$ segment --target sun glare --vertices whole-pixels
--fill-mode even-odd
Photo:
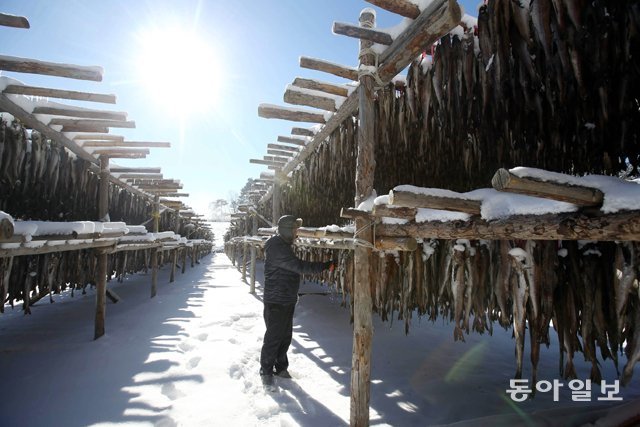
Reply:
[[[142,33],[139,38],[140,45],[137,60],[137,68],[139,80],[145,87],[151,97],[151,101],[165,108],[170,112],[181,115],[204,112],[210,109],[217,102],[220,76],[218,68],[219,60],[211,46],[195,33],[181,29],[159,29]]]

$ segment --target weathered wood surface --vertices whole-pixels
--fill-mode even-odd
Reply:
[[[392,190],[389,194],[389,204],[394,206],[405,207],[438,209],[468,213],[472,215],[479,215],[481,211],[481,202],[476,200],[471,200],[463,198],[448,197],[413,193],[414,192]]]
[[[87,249],[101,248],[111,246],[115,246],[117,239],[111,240],[97,240],[90,242],[67,242],[66,244],[58,245],[48,245],[33,247],[26,246],[24,245],[18,248],[14,248],[8,249],[4,248],[0,248],[0,258],[17,257],[32,255],[39,255],[51,253],[71,251],[77,251]]]
[[[169,148],[172,144],[169,142],[163,142],[141,141],[85,141],[81,143],[82,148],[91,147],[112,147],[135,148]]]
[[[293,85],[301,88],[319,91],[339,96],[346,97],[349,95],[349,91],[346,86],[310,79],[300,78],[302,77],[296,77],[293,82]],[[304,136],[312,136],[315,134],[311,131],[304,128]]]
[[[314,95],[298,90],[294,87],[286,88],[283,98],[284,102],[291,104],[307,106],[333,112],[337,110],[336,103],[334,98],[319,96],[321,95]]]
[[[49,62],[32,59],[2,55],[0,55],[0,70],[25,73],[57,76],[83,80],[102,81],[103,68],[95,66],[83,66],[66,64]]]
[[[433,222],[423,223],[411,223],[400,225],[382,224],[376,225],[376,235],[383,236],[447,239],[473,239],[510,240],[516,239],[527,240],[563,240],[632,241],[640,240],[640,211],[626,211],[613,214],[597,216],[589,216],[581,214],[566,214],[513,216],[503,220],[489,221],[477,218],[466,221]]]
[[[386,205],[375,205],[371,214],[376,217],[386,217],[393,218],[410,220],[414,220],[417,212],[417,208],[413,207],[401,207]]]
[[[126,121],[127,117],[127,113],[125,112],[108,111],[84,109],[41,106],[36,106],[32,113],[35,114],[42,114],[64,116],[94,119],[100,119],[120,121]]]
[[[312,137],[316,134],[313,130],[304,128],[297,127],[293,127],[291,132],[293,135],[308,136]]]
[[[157,167],[127,167],[115,166],[110,168],[111,173],[161,173],[161,168]]]
[[[375,249],[379,251],[415,251],[418,246],[416,241],[414,238],[410,237],[405,238],[401,237],[378,237],[375,241]]]
[[[388,46],[393,42],[391,35],[385,32],[377,30],[355,26],[347,23],[335,22],[334,21],[332,29],[335,34],[348,36],[349,37],[361,39]]]
[[[323,114],[317,113],[311,111],[293,110],[273,105],[261,104],[258,109],[258,113],[259,117],[270,119],[279,119],[300,122],[320,123],[322,124],[326,122]]]
[[[26,17],[9,14],[4,13],[0,13],[0,25],[3,26],[18,28],[27,29],[31,27],[28,20]]]
[[[409,1],[403,0],[365,0],[365,1],[393,13],[395,13],[407,18],[416,19],[420,14],[420,10],[418,6],[414,3]]]
[[[288,146],[275,144],[269,143],[267,146],[267,148],[279,150],[284,151],[288,151],[294,153],[294,154],[300,152],[299,148],[295,147]]]
[[[270,166],[282,167],[285,163],[286,162],[277,162],[272,160],[254,159],[250,159],[249,162],[253,164],[267,165]]]
[[[599,189],[587,187],[582,187],[548,181],[541,181],[530,178],[519,177],[505,169],[499,169],[492,178],[492,185],[496,190],[528,195],[536,197],[541,197],[575,204],[584,207],[594,207],[601,206],[605,195]]]
[[[135,121],[115,120],[108,120],[86,119],[72,119],[56,118],[52,118],[48,124],[49,126],[56,125],[60,125],[64,127],[78,126],[79,127],[83,126],[92,127],[100,127],[107,128],[111,127],[124,128],[135,128]]]
[[[110,141],[124,141],[124,136],[106,134],[102,135],[88,134],[80,134],[73,137],[73,141],[95,140]]]
[[[336,76],[345,78],[354,81],[358,81],[358,72],[356,68],[344,66],[331,62],[309,57],[301,56],[299,62],[300,67],[314,70],[328,73]]]
[[[112,94],[103,94],[77,91],[65,90],[41,87],[22,85],[7,85],[3,92],[7,94],[17,94],[42,97],[66,99],[115,104],[116,102],[116,95]]]
[[[13,222],[6,218],[2,218],[0,221],[0,241],[9,240],[12,236],[13,238],[14,230]]]
[[[291,158],[295,156],[296,153],[290,151],[276,150],[272,149],[268,149],[267,152],[267,154],[272,154],[278,156],[283,156]]]
[[[299,146],[304,146],[307,144],[308,140],[305,138],[292,137],[282,136],[278,136],[277,139],[278,142],[293,144]]]

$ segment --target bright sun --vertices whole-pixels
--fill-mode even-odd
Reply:
[[[137,68],[139,79],[152,97],[153,102],[165,108],[169,111],[180,115],[206,112],[217,102],[220,76],[218,68],[220,60],[215,54],[211,46],[195,33],[181,29],[175,28],[149,31],[142,33],[139,38],[140,45],[137,60]]]

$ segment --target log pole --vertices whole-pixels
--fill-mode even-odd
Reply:
[[[157,293],[157,286],[158,264],[157,253],[158,255],[158,249],[154,247],[151,250],[151,267],[152,271],[151,282],[151,298],[155,297]],[[154,195],[153,212],[152,214],[153,218],[153,232],[158,234],[159,230],[159,216],[160,218],[159,207],[160,203],[158,194]]]
[[[357,245],[354,252],[354,269],[353,312],[354,320],[351,383],[350,426],[369,426],[369,416],[371,361],[371,352],[373,331],[372,324],[372,307],[370,265],[373,243],[373,235],[370,221],[356,217],[355,223],[356,229],[355,236],[362,244]],[[355,206],[357,206],[372,194],[375,168],[375,143],[374,79],[372,75],[359,75],[360,86],[359,97],[359,126],[357,146]],[[360,40],[360,66],[373,66],[376,60],[371,52],[372,41]],[[372,9],[367,8],[361,12],[359,20],[361,27],[369,29],[375,27],[375,14]]]
[[[251,245],[251,256],[250,279],[250,293],[255,295],[255,273],[257,253],[257,249],[255,245]],[[251,235],[256,237],[257,233],[258,227],[257,215],[255,214],[251,215],[252,221],[252,230]]]
[[[101,251],[98,254],[97,264],[96,293],[96,311],[95,316],[94,339],[97,339],[104,335],[105,331],[106,303],[107,264],[108,256],[105,252]],[[100,156],[100,176],[99,187],[98,210],[98,217],[99,221],[108,221],[108,195],[109,173],[109,158],[105,156]]]

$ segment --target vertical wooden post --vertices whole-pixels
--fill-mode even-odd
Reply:
[[[369,426],[369,417],[372,333],[372,305],[369,268],[372,251],[366,243],[372,244],[373,240],[371,224],[369,220],[358,218],[355,223],[356,230],[355,237],[362,243],[357,245],[354,252],[354,321],[351,384],[350,426]],[[374,146],[375,113],[374,108],[374,77],[364,74],[360,74],[358,143],[357,150],[355,207],[372,195],[375,167]],[[360,40],[360,67],[375,65],[375,59],[370,49],[372,41]],[[375,12],[369,7],[361,12],[359,20],[361,27],[372,29],[375,25]]]
[[[105,331],[106,303],[107,258],[107,254],[99,250],[98,255],[96,272],[97,276],[96,281],[96,309],[94,331],[94,339],[97,339],[104,335]],[[98,215],[99,221],[108,221],[108,193],[109,171],[109,157],[105,156],[100,156],[100,173],[99,184],[98,207]]]
[[[250,293],[255,295],[255,270],[256,266],[257,250],[254,244],[251,247],[251,256],[250,279]],[[256,236],[258,227],[257,215],[253,213],[252,218],[252,233],[251,231],[252,236]]]
[[[178,255],[179,250],[177,246],[172,253],[172,264],[170,276],[170,283],[174,282]],[[174,228],[174,232],[179,235],[180,229],[180,223],[179,208],[176,208],[175,211],[176,216]]]
[[[245,241],[243,244],[242,267],[242,279],[246,284],[246,274],[247,266],[248,250],[249,246]],[[249,224],[248,217],[245,217],[244,222],[244,234],[246,237],[249,233]]]
[[[281,215],[280,210],[280,201],[282,177],[282,173],[280,169],[276,169],[274,176],[273,184],[272,205],[272,224],[276,224]]]
[[[151,285],[151,298],[155,297],[157,292],[158,259],[157,256],[158,250],[156,247],[151,249],[151,266],[152,270]],[[159,230],[159,195],[155,194],[154,198],[152,218],[153,216],[153,232],[158,234]]]

